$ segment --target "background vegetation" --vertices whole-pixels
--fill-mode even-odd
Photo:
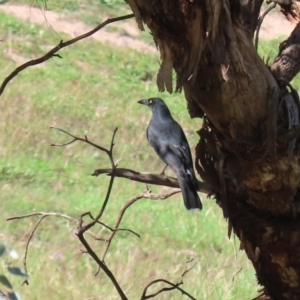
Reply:
[[[66,213],[75,217],[86,211],[97,212],[104,198],[108,182],[106,177],[95,178],[90,175],[95,168],[110,166],[107,158],[89,146],[77,143],[63,148],[50,147],[51,143],[69,141],[65,135],[49,130],[49,126],[56,126],[78,135],[88,134],[89,139],[108,147],[114,127],[119,128],[116,140],[115,157],[120,167],[128,167],[140,171],[161,172],[163,165],[146,142],[145,132],[151,112],[135,103],[141,98],[159,95],[166,100],[174,116],[184,127],[191,147],[197,143],[198,135],[190,128],[201,128],[201,120],[190,120],[182,94],[159,94],[155,83],[159,62],[159,55],[141,53],[127,48],[119,48],[88,39],[61,51],[63,59],[53,58],[43,65],[25,70],[9,84],[0,101],[0,180],[1,200],[0,239],[20,255],[0,266],[0,274],[6,274],[23,299],[118,299],[113,286],[103,273],[94,276],[97,269],[95,263],[81,253],[81,246],[73,232],[77,227],[61,219],[48,218],[39,229],[32,242],[28,257],[29,286],[21,286],[23,279],[8,275],[6,266],[10,263],[21,266],[26,241],[34,223],[34,219],[6,222],[7,217],[38,211],[49,211]],[[125,232],[118,234],[106,259],[130,299],[137,299],[146,283],[157,278],[164,278],[174,282],[178,281],[187,260],[197,256],[198,265],[185,277],[184,288],[198,299],[249,299],[257,294],[258,289],[253,269],[233,238],[227,239],[227,224],[213,199],[203,199],[204,209],[199,215],[185,211],[180,194],[166,201],[141,200],[128,210],[121,227],[130,227],[142,235],[140,239]],[[40,56],[67,36],[46,26],[41,27],[24,22],[0,12],[0,31],[3,37],[0,43],[0,77],[1,81],[16,67],[15,56],[30,59]],[[64,1],[47,1],[48,8],[63,14],[65,18],[78,19],[92,25],[109,16],[117,16],[127,12],[126,6],[119,0]],[[126,200],[144,190],[146,186],[117,178],[104,220],[109,224],[113,224],[119,210]],[[274,57],[278,42],[261,43],[260,52],[266,56],[272,48]],[[179,299],[183,297],[177,291],[159,296],[158,299]],[[105,248],[101,241],[93,244],[99,254]],[[123,33],[121,27],[112,26],[108,29]],[[150,42],[151,36],[146,33],[140,38]],[[160,191],[164,189],[152,187],[152,191]],[[102,235],[109,234],[103,229]]]

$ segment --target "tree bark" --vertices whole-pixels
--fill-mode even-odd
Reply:
[[[300,192],[300,177],[298,132],[299,128],[299,102],[297,93],[288,83],[300,70],[299,30],[298,25],[288,40],[281,44],[278,56],[270,67],[266,66],[257,53],[252,40],[257,26],[262,0],[225,0],[127,0],[135,16],[140,29],[146,24],[150,29],[161,56],[162,62],[157,78],[157,84],[160,91],[184,91],[191,117],[204,117],[203,126],[199,132],[200,139],[196,149],[196,168],[202,179],[212,187],[215,197],[230,225],[241,242],[241,248],[245,250],[255,269],[259,283],[264,286],[264,295],[273,299],[300,299]],[[275,1],[280,3],[283,13],[297,20],[296,1]],[[176,84],[173,88],[172,74],[173,68],[176,73]],[[298,131],[290,133],[296,125]]]

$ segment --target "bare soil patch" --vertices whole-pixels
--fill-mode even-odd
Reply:
[[[67,20],[64,16],[52,11],[44,11],[38,8],[23,5],[5,4],[0,6],[0,11],[7,14],[11,14],[21,20],[30,22],[31,23],[49,27],[49,30],[53,30],[56,32],[62,32],[70,35],[73,37],[83,34],[92,29],[92,28],[80,21],[72,20],[73,21]],[[122,29],[129,34],[125,36],[115,32],[109,32],[104,29],[102,29],[91,37],[92,39],[118,47],[128,47],[144,53],[156,53],[157,51],[154,46],[130,36],[135,34],[136,38],[139,34],[137,27],[124,22]]]
[[[92,28],[80,21],[76,20],[70,20],[70,18],[58,13],[51,11],[45,11],[39,8],[22,5],[8,4],[0,5],[0,11],[14,16],[21,20],[27,21],[36,24],[46,26],[51,30],[58,33],[61,32],[71,35],[73,37],[80,35],[92,29]],[[129,22],[123,22],[117,23],[116,27],[121,28],[127,34],[125,35],[115,32],[108,31],[103,29],[96,33],[90,38],[104,43],[108,43],[116,47],[128,47],[144,53],[157,53],[157,49],[152,45],[138,39],[141,34],[133,20]],[[282,14],[278,11],[272,11],[265,18],[260,31],[260,39],[269,40],[277,38],[286,38],[295,26],[288,22]]]

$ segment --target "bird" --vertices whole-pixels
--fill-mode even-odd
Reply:
[[[173,118],[165,102],[160,98],[148,98],[137,101],[138,103],[149,107],[152,111],[152,117],[146,131],[147,138],[150,144],[160,158],[176,175],[182,194],[185,206],[187,210],[202,210],[202,204],[198,194],[197,195],[198,186],[198,182],[195,175],[191,153],[189,145],[183,130],[179,124]]]

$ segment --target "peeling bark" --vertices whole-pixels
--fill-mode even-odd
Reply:
[[[152,1],[140,0],[127,1],[137,16],[137,21],[142,20],[149,28],[161,54],[162,64],[158,74],[157,84],[161,90],[173,91],[172,82],[172,67],[176,73],[176,91],[184,91],[191,117],[204,117],[203,126],[199,132],[200,139],[196,149],[196,169],[203,180],[209,184],[230,225],[241,241],[242,247],[255,268],[258,280],[264,287],[264,293],[272,299],[300,299],[300,217],[300,164],[298,135],[299,130],[299,100],[294,90],[288,91],[289,82],[300,69],[299,30],[298,25],[287,41],[281,45],[279,53],[271,68],[267,67],[257,53],[252,40],[257,24],[262,0],[227,0],[156,0]],[[286,15],[299,16],[295,10],[295,1],[278,1]]]

